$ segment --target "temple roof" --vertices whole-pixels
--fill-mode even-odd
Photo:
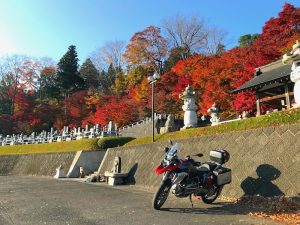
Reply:
[[[233,91],[231,92],[233,93],[237,93],[249,90],[255,90],[267,85],[268,85],[277,81],[290,81],[291,65],[285,65],[279,60],[277,61],[269,64],[258,68],[256,69],[261,73],[255,73],[258,75],[255,75],[252,79]]]

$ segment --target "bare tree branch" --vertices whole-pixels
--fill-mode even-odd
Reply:
[[[162,22],[163,31],[169,44],[169,48],[181,48],[183,52],[182,53],[182,59],[185,59],[189,57],[194,53],[209,54],[214,54],[218,45],[224,40],[226,33],[219,29],[212,27],[208,27],[205,23],[204,19],[193,16],[188,18],[178,15],[177,16],[167,19]]]

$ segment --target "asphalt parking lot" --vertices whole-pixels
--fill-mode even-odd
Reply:
[[[65,225],[93,225],[100,224],[115,225],[126,224],[130,225],[147,224],[151,225],[184,224],[188,225],[193,224],[201,224],[205,225],[212,224],[220,225],[225,224],[277,224],[272,221],[248,216],[246,210],[228,203],[219,201],[211,205],[207,205],[200,202],[196,202],[195,206],[192,210],[188,199],[180,199],[170,198],[166,203],[163,210],[159,211],[152,209],[151,204],[153,193],[145,191],[140,188],[136,188],[128,186],[111,187],[101,183],[90,184],[66,180],[57,180],[47,177],[30,177],[0,176],[0,225],[34,225],[38,224]]]

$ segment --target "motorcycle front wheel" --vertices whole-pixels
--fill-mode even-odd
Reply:
[[[201,196],[202,200],[204,203],[209,204],[213,203],[218,197],[220,195],[223,188],[223,186],[214,186],[208,191],[209,192]]]
[[[167,181],[164,181],[156,192],[153,198],[152,204],[154,209],[159,210],[165,202],[167,200],[168,196],[171,186],[171,181],[169,180],[165,180]]]

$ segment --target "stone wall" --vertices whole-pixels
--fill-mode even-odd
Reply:
[[[229,162],[225,166],[232,168],[233,180],[231,184],[224,187],[223,195],[234,197],[239,197],[245,194],[258,194],[266,196],[284,194],[288,196],[295,196],[299,195],[300,189],[300,124],[295,124],[276,127],[262,128],[245,131],[234,132],[212,136],[207,136],[176,141],[183,144],[183,149],[180,154],[182,157],[200,152],[204,153],[204,157],[198,160],[203,161],[208,160],[209,151],[218,147],[223,148],[229,151],[231,155]],[[158,166],[163,157],[163,149],[169,143],[157,143],[151,144],[116,148],[108,150],[104,158],[98,171],[102,174],[112,169],[114,157],[118,156],[121,157],[121,168],[122,172],[130,172],[133,176],[132,183],[141,186],[148,188],[156,188],[159,184],[162,178],[154,173],[154,169]]]
[[[141,137],[150,136],[152,135],[152,121],[147,121],[141,124],[135,125],[132,127],[128,128],[125,130],[118,131],[121,136],[136,137],[135,138]],[[158,132],[158,129],[155,129],[155,134],[159,133]],[[157,121],[156,119],[155,124],[156,126]]]
[[[125,136],[138,138],[141,137],[152,136],[152,121],[148,121],[141,124],[135,125],[132,127],[125,130],[120,130],[119,133],[121,136]],[[160,132],[160,128],[165,126],[166,119],[156,119],[155,122],[155,134],[159,134]],[[178,119],[179,120],[175,120],[175,123],[177,127],[183,127],[183,121]]]
[[[61,165],[63,166],[65,174],[67,173],[72,162],[77,152],[68,152],[66,153],[55,153],[39,154],[17,155],[0,155],[0,175],[34,175],[51,176],[55,176],[56,168]]]

